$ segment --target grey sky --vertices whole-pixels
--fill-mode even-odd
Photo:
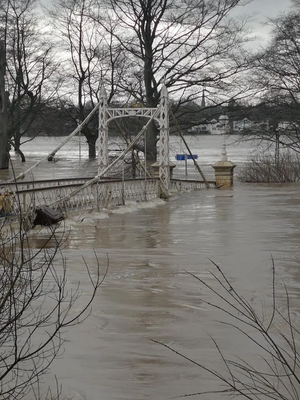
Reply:
[[[292,4],[290,0],[254,0],[251,2],[246,6],[245,7],[245,11],[247,8],[247,11],[256,13],[262,17],[275,17],[279,12],[283,11],[287,11],[291,10],[291,4]]]
[[[279,15],[280,12],[289,12],[292,8],[292,4],[291,0],[248,0],[250,3],[243,7],[238,6],[234,13],[235,15],[244,14],[253,14],[253,31],[262,39],[257,43],[262,43],[260,44],[265,45],[270,36],[270,27],[265,23],[269,18],[273,18]],[[42,4],[48,5],[52,4],[54,0],[41,0]]]
[[[292,10],[292,4],[291,0],[254,0],[248,4],[244,7],[237,7],[239,8],[238,12],[244,14],[253,14],[253,29],[255,34],[261,38],[258,42],[258,44],[264,45],[270,37],[270,32],[271,28],[267,23],[268,19],[277,17],[280,13],[284,12],[288,12]]]

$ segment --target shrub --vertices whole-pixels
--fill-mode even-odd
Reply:
[[[259,154],[252,157],[245,163],[238,175],[238,179],[243,182],[254,183],[275,183],[300,182],[300,155],[286,151],[280,155],[276,161],[273,156],[268,154],[264,155]]]

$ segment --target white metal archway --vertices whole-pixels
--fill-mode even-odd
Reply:
[[[134,107],[128,108],[112,108],[108,106],[106,91],[102,85],[100,92],[99,111],[98,140],[98,176],[108,165],[108,124],[111,120],[119,118],[137,116],[144,117],[157,120],[159,124],[160,136],[160,143],[158,152],[159,170],[159,175],[163,189],[168,194],[170,179],[169,156],[169,124],[168,101],[168,93],[165,85],[162,85],[160,103],[157,108],[146,108],[142,107],[138,108]]]

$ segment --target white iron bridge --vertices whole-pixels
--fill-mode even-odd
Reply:
[[[171,174],[169,156],[169,113],[168,94],[165,84],[161,90],[161,100],[157,108],[125,108],[119,109],[108,107],[105,89],[101,87],[100,101],[81,124],[57,147],[49,154],[11,181],[4,183],[0,183],[0,192],[8,191],[6,201],[9,206],[9,214],[29,213],[33,210],[44,205],[66,212],[80,210],[93,210],[120,205],[124,205],[129,201],[147,201],[162,197],[166,198],[176,192],[206,188],[215,186],[215,182],[208,182],[194,159],[195,164],[203,180],[188,180],[172,179]],[[55,154],[88,123],[92,115],[97,111],[99,116],[98,135],[99,146],[98,151],[98,172],[96,176],[91,178],[76,178],[39,181],[23,181],[26,175],[28,174],[42,162],[46,160],[52,160]],[[149,125],[154,119],[159,125],[159,145],[157,165],[158,169],[158,177],[154,177],[145,170],[145,177],[136,179],[107,179],[108,174],[120,161],[124,160],[125,155],[133,149],[138,140],[146,134]],[[141,116],[149,120],[123,152],[112,162],[108,163],[108,122],[117,118],[131,117],[134,116]]]

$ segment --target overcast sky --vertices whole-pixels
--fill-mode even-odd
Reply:
[[[253,24],[253,28],[256,34],[261,37],[261,44],[265,44],[270,37],[270,27],[266,23],[269,18],[273,18],[277,16],[283,12],[288,12],[292,10],[292,4],[291,0],[254,0],[244,7],[239,7],[238,11],[247,14],[254,14],[253,19],[256,22]]]
[[[254,0],[246,6],[245,7],[248,11],[257,13],[267,17],[275,17],[279,12],[284,11],[289,11],[291,8],[291,1],[289,0]]]
[[[292,8],[292,4],[291,0],[249,0],[249,4],[243,7],[238,7],[233,14],[237,15],[241,13],[244,14],[254,14],[253,18],[255,22],[253,25],[253,28],[256,34],[261,37],[261,44],[265,45],[270,36],[270,27],[266,25],[267,18],[273,18],[277,16],[282,12],[289,12]],[[40,1],[46,5],[51,4],[54,0],[42,0]]]

